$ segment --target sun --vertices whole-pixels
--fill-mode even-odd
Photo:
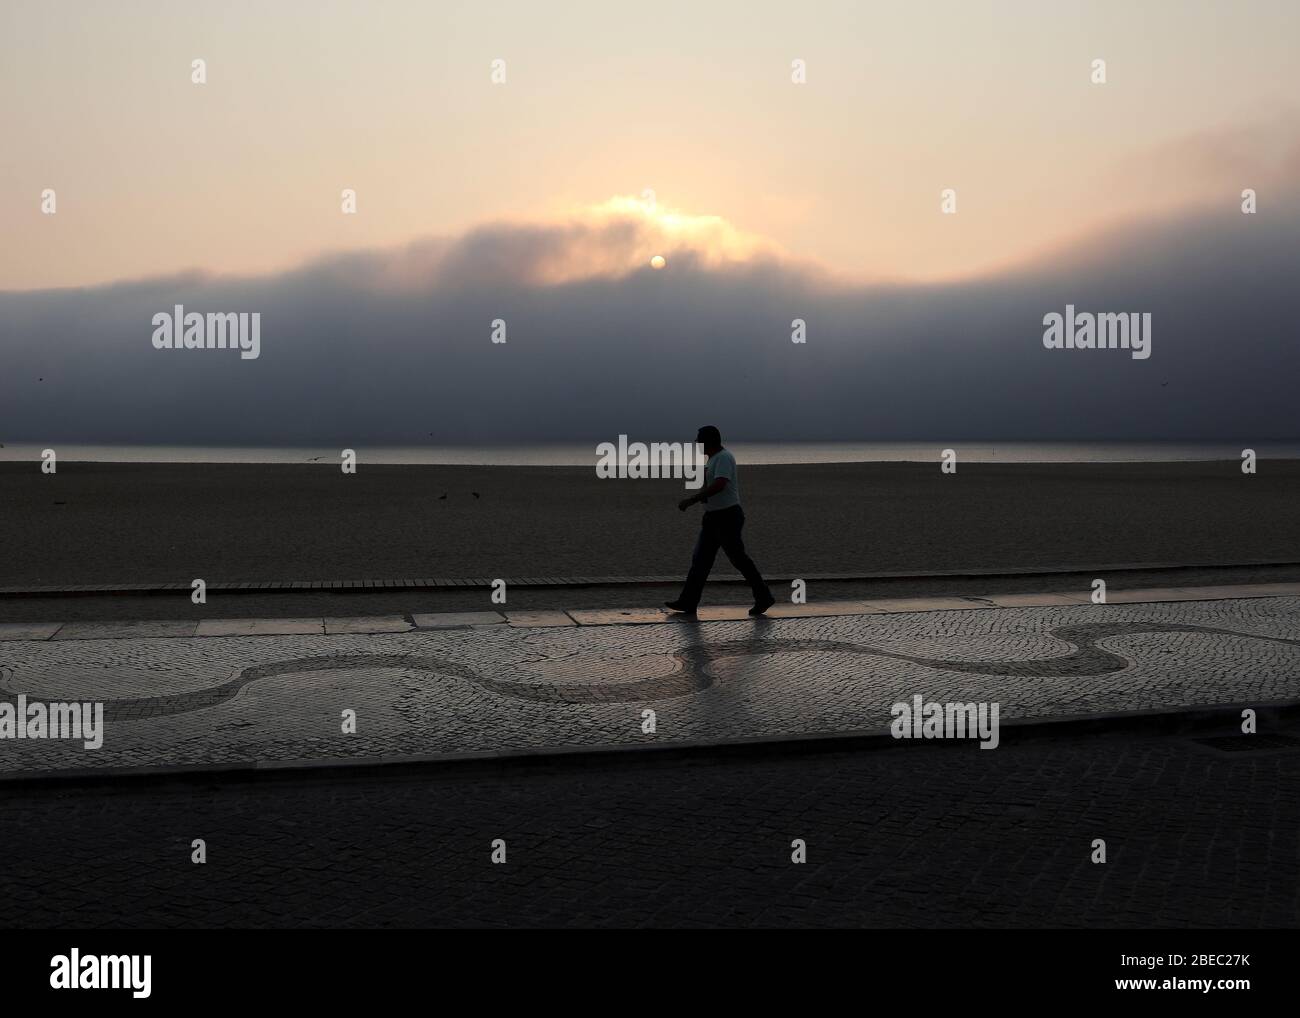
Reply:
[[[650,264],[653,269],[659,270],[665,267],[666,261],[663,256],[656,254],[650,260]]]

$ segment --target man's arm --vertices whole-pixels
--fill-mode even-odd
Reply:
[[[695,503],[707,501],[708,497],[715,495],[724,490],[728,483],[728,477],[718,477],[709,485],[696,494],[679,502],[679,509],[684,511]]]

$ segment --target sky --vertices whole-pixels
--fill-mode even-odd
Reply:
[[[618,425],[664,429],[708,399],[702,365],[745,381],[714,404],[762,438],[983,437],[1291,437],[1297,433],[1274,376],[1293,367],[1286,273],[1294,270],[1300,137],[1300,5],[1290,2],[657,3],[73,3],[8,0],[0,8],[0,352],[14,370],[0,374],[0,435],[122,441],[309,440],[360,433],[378,440],[580,437]],[[187,298],[200,310],[263,310],[263,356],[239,364],[210,351],[158,351],[149,346],[150,316]],[[1122,364],[1114,352],[1044,351],[1041,317],[1073,300],[1099,311],[1155,311],[1153,359]],[[1254,351],[1235,393],[1223,396],[1223,343]],[[457,408],[494,392],[509,394],[496,418],[468,425]],[[165,437],[153,422],[168,406],[195,411]],[[391,398],[438,394],[438,409],[409,414]],[[487,322],[509,321],[511,340],[493,350]],[[809,344],[789,343],[792,319],[809,322]],[[1258,190],[1258,213],[1241,215],[1242,189]],[[850,379],[879,398],[872,409],[845,388]],[[356,214],[341,212],[342,189],[356,191]],[[192,82],[193,60],[206,61],[206,83]],[[55,215],[41,210],[46,188],[58,199]],[[601,392],[610,371],[627,385]]]

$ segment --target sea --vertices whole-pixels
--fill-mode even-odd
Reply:
[[[740,461],[749,464],[813,464],[879,462],[936,462],[947,448],[955,449],[959,462],[1004,463],[1099,463],[1240,460],[1247,445],[1218,443],[1112,442],[1076,443],[1008,442],[991,443],[841,442],[727,443]],[[495,445],[353,446],[360,462],[383,464],[527,466],[593,466],[597,459],[596,443],[568,443]],[[336,463],[342,447],[274,447],[53,444],[60,462],[185,463]],[[1264,442],[1249,446],[1259,459],[1300,459],[1300,442]],[[40,461],[46,445],[8,442],[0,447],[0,461]]]

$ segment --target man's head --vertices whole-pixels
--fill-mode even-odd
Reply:
[[[723,447],[719,429],[710,425],[699,428],[696,438],[696,442],[703,445],[705,453],[711,455]]]

